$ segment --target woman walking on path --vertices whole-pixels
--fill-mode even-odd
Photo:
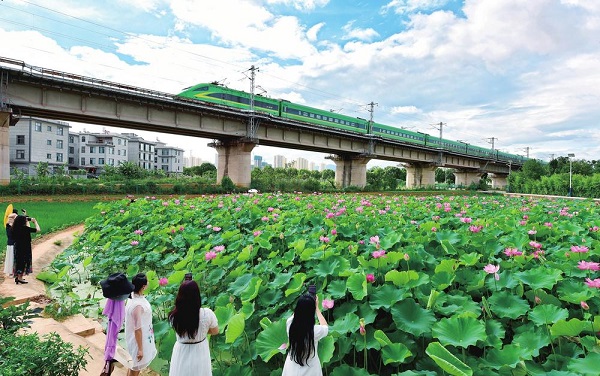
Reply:
[[[147,278],[145,274],[141,273],[133,277],[132,282],[134,286],[132,297],[126,304],[125,321],[125,337],[128,351],[132,358],[132,366],[128,373],[128,376],[135,376],[139,375],[140,371],[148,366],[155,357],[157,353],[154,337],[152,321],[152,310],[150,304],[144,296],[144,292],[147,287]]]
[[[15,280],[15,284],[24,284],[29,282],[23,281],[23,274],[29,275],[32,271],[32,256],[31,233],[40,232],[40,227],[36,219],[20,215],[18,215],[15,219],[13,224],[12,233],[15,244],[14,243],[15,257],[15,267],[16,271]],[[31,222],[35,224],[35,228],[30,227]]]
[[[194,281],[185,281],[180,287],[175,302],[175,308],[169,313],[169,320],[176,333],[177,340],[174,346],[170,365],[169,376],[193,376],[197,375],[208,376],[213,375],[207,335],[215,335],[219,333],[217,318],[213,311],[208,308],[201,308],[201,299],[198,284]]]
[[[323,338],[328,334],[328,326],[326,321],[319,308],[318,296],[304,295],[299,298],[294,313],[287,321],[287,329],[289,341],[289,348],[287,357],[284,366],[282,376],[322,376],[322,371],[317,351],[318,347],[318,341]],[[315,325],[315,313],[320,324]]]
[[[13,277],[15,272],[14,257],[14,241],[12,227],[14,225],[14,221],[18,214],[15,209],[8,217],[6,225],[7,246],[4,265],[4,274],[9,277]]]

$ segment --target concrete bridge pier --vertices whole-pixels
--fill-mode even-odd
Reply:
[[[508,185],[508,175],[506,174],[493,173],[488,175],[491,179],[491,185],[493,189],[505,189]]]
[[[431,186],[435,185],[435,171],[438,167],[429,163],[412,163],[410,164],[405,164],[405,168],[407,172],[406,183],[406,188],[417,188],[427,186]]]
[[[464,171],[458,170],[454,172],[456,179],[455,184],[459,186],[463,186],[467,187],[474,183],[478,184],[480,179],[483,175],[483,173],[474,171]]]
[[[12,111],[9,109],[0,109],[0,185],[8,185],[10,182],[10,154],[9,131],[9,127],[11,124],[11,119]]]
[[[354,186],[364,188],[367,183],[366,175],[367,165],[371,158],[367,158],[359,156],[345,156],[335,155],[328,157],[336,164],[335,181],[337,186],[343,188],[350,186]]]
[[[234,141],[219,141],[208,145],[216,149],[218,155],[217,168],[217,182],[220,184],[224,176],[228,176],[237,187],[249,187],[251,182],[251,153],[256,144],[252,142],[240,141],[236,140]]]

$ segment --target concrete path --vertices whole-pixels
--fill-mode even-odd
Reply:
[[[43,308],[50,300],[46,295],[46,289],[44,283],[35,278],[36,274],[51,263],[58,254],[71,245],[76,235],[84,231],[84,225],[80,225],[34,240],[32,253],[34,273],[24,278],[30,283],[16,285],[13,279],[0,277],[0,296],[16,298],[12,304],[19,304],[29,301],[32,308]],[[42,335],[47,333],[56,332],[65,341],[72,343],[74,347],[83,346],[89,350],[88,363],[85,370],[80,371],[79,376],[99,376],[104,365],[104,346],[106,338],[101,323],[95,320],[88,319],[79,314],[62,322],[57,321],[51,318],[36,318],[28,330]],[[127,376],[127,365],[131,359],[128,353],[123,348],[118,347],[115,357],[118,361],[115,366],[113,376]],[[140,375],[156,375],[158,374],[145,369]]]

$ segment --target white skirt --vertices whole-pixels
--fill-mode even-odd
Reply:
[[[8,276],[12,276],[13,275],[14,263],[14,246],[12,245],[7,245],[7,247],[4,265],[4,274]]]

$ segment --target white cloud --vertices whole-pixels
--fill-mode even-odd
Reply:
[[[395,106],[390,109],[390,113],[393,115],[402,114],[418,114],[423,112],[416,107],[414,106]]]
[[[284,4],[288,6],[293,6],[295,9],[303,11],[313,10],[318,7],[323,7],[327,5],[330,0],[266,0],[267,4]]]
[[[363,29],[359,28],[353,28],[354,21],[350,21],[341,28],[345,33],[342,39],[356,39],[365,41],[369,41],[379,36],[379,35],[374,29],[370,28]]]
[[[306,35],[309,41],[313,42],[317,40],[317,35],[320,30],[324,25],[325,27],[325,22],[321,22],[311,27],[306,33]]]
[[[412,13],[420,11],[427,10],[437,9],[447,4],[449,0],[393,0],[381,8],[381,12],[385,13],[390,10],[397,14],[401,14]]]

